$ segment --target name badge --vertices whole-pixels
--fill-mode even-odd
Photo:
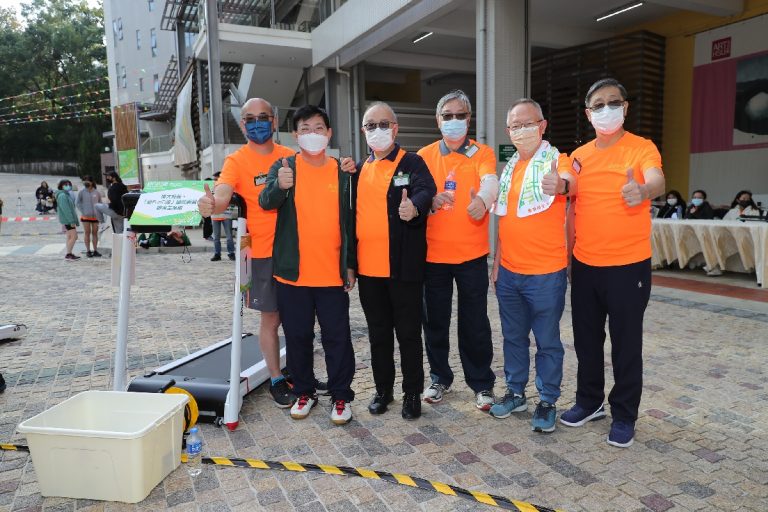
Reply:
[[[469,158],[470,158],[476,154],[479,150],[478,146],[474,144],[473,144],[465,151],[465,155]]]
[[[405,174],[399,173],[398,175],[394,176],[393,180],[394,184],[395,187],[399,187],[408,186],[410,182],[410,176],[409,174]]]
[[[267,178],[267,174],[260,174],[254,177],[254,182],[255,186],[260,186],[265,185]]]

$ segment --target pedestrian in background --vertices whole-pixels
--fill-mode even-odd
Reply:
[[[58,219],[66,233],[66,251],[65,260],[79,260],[80,256],[75,256],[72,252],[74,246],[77,239],[77,232],[76,228],[79,224],[74,202],[70,194],[72,187],[71,181],[63,178],[58,184],[58,190],[56,194],[57,212]]]
[[[84,188],[78,192],[76,203],[77,208],[81,214],[80,219],[83,223],[86,249],[86,256],[90,258],[103,256],[97,251],[98,241],[98,229],[100,221],[103,217],[96,209],[96,205],[101,203],[101,194],[96,188],[95,184],[91,176],[87,175],[82,177],[82,181]]]

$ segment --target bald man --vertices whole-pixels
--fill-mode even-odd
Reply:
[[[280,321],[277,305],[275,282],[273,276],[272,249],[277,217],[276,210],[266,211],[259,206],[258,197],[265,184],[269,168],[276,161],[295,154],[293,149],[274,143],[271,136],[278,125],[270,103],[260,98],[251,98],[242,106],[240,127],[248,142],[226,159],[212,195],[203,195],[197,204],[201,215],[205,217],[225,211],[235,191],[247,202],[247,228],[250,239],[251,257],[251,282],[246,301],[249,308],[259,310],[261,314],[259,337],[260,348],[271,377],[270,393],[278,407],[287,408],[293,405],[295,397],[280,370],[278,329]]]

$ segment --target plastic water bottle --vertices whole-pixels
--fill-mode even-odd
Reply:
[[[192,477],[198,476],[202,471],[201,453],[202,451],[202,439],[198,433],[198,427],[194,427],[190,429],[190,433],[187,439],[186,446],[188,460],[187,461],[187,468],[188,474]]]
[[[683,211],[682,206],[678,205],[676,208],[676,218],[682,220],[683,218]]]
[[[455,199],[455,193],[457,186],[454,175],[454,171],[451,171],[446,178],[444,185],[444,192],[446,192],[450,195],[452,199]],[[442,210],[449,210],[453,209],[453,204],[447,202],[442,205]]]

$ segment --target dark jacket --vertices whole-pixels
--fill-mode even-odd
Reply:
[[[274,274],[288,281],[297,281],[299,277],[299,247],[297,217],[294,192],[295,186],[288,190],[279,189],[277,177],[278,171],[282,166],[281,159],[274,163],[268,173],[265,186],[259,196],[259,204],[264,210],[278,209],[278,214],[273,249],[273,268]],[[339,163],[336,160],[339,185],[339,211],[341,238],[341,245],[339,269],[342,282],[347,283],[347,269],[356,269],[356,247],[354,217],[354,211],[352,205],[351,176],[341,170]],[[294,172],[295,181],[296,155],[287,158],[289,166]]]
[[[662,219],[672,218],[673,213],[677,211],[678,207],[680,208],[678,216],[678,219],[683,219],[685,215],[686,207],[685,203],[674,205],[676,206],[671,206],[666,202],[660,209],[656,217]]]
[[[701,206],[697,207],[695,211],[691,213],[691,209],[695,207],[692,204],[688,206],[688,208],[685,213],[685,218],[688,219],[709,220],[714,219],[714,211],[708,202],[704,201]]]
[[[395,186],[393,178],[390,182],[387,194],[387,211],[388,217],[390,278],[403,281],[417,282],[423,281],[427,250],[426,235],[427,220],[432,202],[436,192],[436,186],[432,176],[424,160],[415,153],[406,152],[395,170],[395,177],[400,172],[409,175],[409,184],[405,186]],[[400,219],[398,211],[402,198],[402,188],[408,189],[408,196],[417,208],[419,213],[417,217],[407,222]],[[357,163],[358,172],[353,176],[353,201],[356,209],[359,177],[364,161]],[[385,159],[392,161],[396,159],[400,146],[396,146]],[[372,155],[367,161],[374,160]]]
[[[127,186],[120,182],[114,182],[109,188],[107,193],[110,204],[110,209],[120,215],[124,215],[124,206],[122,200],[122,196],[128,192]]]

